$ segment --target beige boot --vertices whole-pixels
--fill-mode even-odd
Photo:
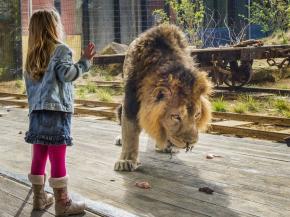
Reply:
[[[68,195],[67,189],[68,177],[69,176],[64,176],[66,177],[56,178],[50,178],[49,181],[50,186],[53,188],[55,199],[55,215],[58,216],[66,216],[84,213],[85,206],[85,202],[76,202],[72,201]]]
[[[43,175],[33,175],[29,174],[28,177],[28,178],[32,184],[33,194],[34,192],[33,201],[33,210],[43,210],[52,204],[53,204],[53,197],[52,195],[47,193],[44,191],[45,181],[45,176]]]

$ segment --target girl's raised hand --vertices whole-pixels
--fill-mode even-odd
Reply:
[[[89,43],[83,52],[83,55],[82,56],[87,59],[90,60],[93,58],[96,53],[95,48],[95,44],[93,42],[89,42]]]

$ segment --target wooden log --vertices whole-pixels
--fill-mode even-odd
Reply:
[[[87,106],[85,105],[101,106],[116,108],[120,105],[119,103],[109,102],[105,102],[90,100],[85,100],[77,99],[76,98],[75,103],[81,104]]]
[[[22,99],[27,97],[27,95],[23,94],[10,93],[6,92],[0,92],[0,97],[15,97],[17,99]]]
[[[284,95],[289,96],[290,94],[290,90],[288,89],[284,89],[270,88],[252,87],[234,87],[236,88],[223,87],[219,86],[221,87],[216,87],[217,90],[229,90],[233,92],[233,93],[244,92],[260,92],[276,94],[280,95]]]
[[[28,105],[27,101],[23,101],[14,99],[1,99],[0,97],[0,104],[5,105],[15,105],[20,106],[24,108],[28,106]]]
[[[224,134],[230,134],[239,136],[256,138],[260,139],[264,139],[273,141],[286,142],[286,140],[290,138],[290,134],[282,133],[278,132],[266,131],[253,129],[238,127],[233,127],[218,125],[213,124],[215,123],[211,123],[209,128],[211,132],[216,132]]]
[[[266,116],[259,115],[241,114],[236,113],[220,112],[213,112],[213,117],[216,118],[226,119],[242,121],[246,121],[258,123],[270,123],[274,125],[277,125],[286,126],[290,127],[290,120],[289,118],[285,118]]]
[[[116,119],[116,113],[111,111],[97,110],[92,108],[80,107],[75,107],[75,113],[78,114],[92,115],[97,116],[103,116],[107,117],[107,118],[112,120]]]
[[[102,65],[109,64],[122,63],[124,62],[125,56],[124,54],[116,54],[112,55],[105,55],[95,56],[93,59],[93,64],[96,65]]]

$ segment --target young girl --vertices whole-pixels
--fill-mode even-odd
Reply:
[[[65,216],[84,212],[85,206],[84,202],[73,202],[69,197],[67,191],[68,176],[66,172],[66,147],[72,145],[72,139],[70,135],[71,127],[71,118],[73,111],[73,86],[72,82],[89,70],[91,60],[95,53],[94,49],[95,45],[91,43],[86,47],[80,60],[75,65],[72,60],[72,52],[66,45],[62,43],[62,26],[59,14],[54,10],[41,10],[34,13],[30,19],[29,30],[29,37],[25,77],[29,106],[29,129],[24,140],[29,143],[33,144],[33,154],[30,174],[28,176],[32,184],[34,193],[33,208],[36,210],[42,210],[53,203],[53,196],[44,192],[45,178],[45,169],[47,158],[49,158],[51,165],[51,176],[49,179],[49,185],[53,188],[55,200],[55,211],[57,216]]]

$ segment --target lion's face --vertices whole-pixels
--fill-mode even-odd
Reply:
[[[152,78],[143,82],[146,82],[141,91],[142,100],[139,115],[140,126],[151,136],[155,138],[160,149],[165,149],[168,145],[180,148],[191,148],[198,139],[198,132],[206,128],[207,124],[211,117],[210,106],[207,96],[209,94],[211,86],[204,73],[200,73],[198,77],[194,79],[194,85],[185,86],[179,79],[169,78],[166,83],[162,82],[158,85],[152,83]],[[148,86],[153,84],[153,87],[150,92]]]
[[[195,108],[191,108],[190,109],[191,105],[187,105],[181,104],[179,99],[177,97],[172,99],[173,101],[169,105],[163,117],[160,121],[160,123],[164,129],[166,135],[166,139],[169,145],[173,145],[179,148],[183,148],[190,147],[197,142],[198,138],[198,132],[197,121],[200,116],[200,106],[196,104]]]

